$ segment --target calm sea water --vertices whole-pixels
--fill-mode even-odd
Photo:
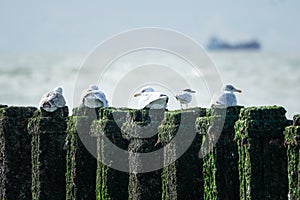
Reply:
[[[300,106],[299,102],[300,92],[300,54],[284,53],[252,52],[208,52],[209,55],[215,64],[221,76],[224,83],[231,83],[238,88],[243,90],[243,94],[237,94],[238,104],[246,106],[273,105],[277,105],[284,106],[288,112],[287,115],[290,119],[294,114],[300,113]],[[61,56],[39,55],[0,55],[0,104],[13,105],[26,105],[37,106],[41,97],[44,93],[57,86],[62,86],[64,89],[64,94],[69,106],[73,107],[73,93],[77,75],[80,70],[80,66],[87,55],[69,55]],[[194,100],[191,106],[201,106],[208,107],[210,104],[210,96],[203,86],[203,90],[197,91],[197,102]],[[174,100],[170,100],[170,109],[175,109],[179,106]],[[192,80],[195,85],[205,85],[202,80]],[[109,99],[112,95],[107,95],[109,100],[113,106],[127,106],[125,105],[116,105]],[[127,103],[133,108],[135,104]],[[78,103],[79,102],[74,102],[74,106]],[[87,74],[87,80],[89,75]]]

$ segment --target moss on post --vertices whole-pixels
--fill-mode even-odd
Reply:
[[[288,191],[287,166],[287,158],[284,146],[284,129],[287,123],[287,120],[285,116],[285,108],[274,106],[268,107],[251,107],[242,109],[238,120],[235,125],[236,134],[236,138],[239,154],[239,166],[240,188],[240,195],[241,199],[287,199]]]
[[[129,177],[127,172],[120,171],[110,167],[109,165],[112,163],[111,157],[116,157],[117,155],[114,149],[109,145],[108,140],[114,145],[122,149],[127,150],[128,142],[122,138],[120,128],[124,121],[126,116],[127,110],[124,110],[112,108],[103,108],[99,110],[99,120],[94,121],[91,126],[91,134],[95,137],[97,137],[97,157],[98,155],[96,178],[96,199],[101,200],[109,200],[128,199],[128,183]],[[128,157],[123,158],[119,157],[118,160],[127,162]]]
[[[195,122],[197,118],[206,114],[206,109],[198,108],[192,109],[166,112],[163,122],[159,128],[159,138],[163,146],[165,146],[164,153],[164,162],[167,166],[163,168],[162,179],[162,199],[168,200],[185,199],[203,199],[203,184],[202,167],[203,163],[201,158],[199,158],[199,152],[203,138],[198,134],[196,134]],[[180,139],[176,142],[173,142],[175,137]]]
[[[294,115],[293,122],[286,119],[284,108],[275,106],[251,108],[231,107],[225,110],[226,116],[222,119],[222,108],[208,109],[196,108],[185,110],[168,111],[158,110],[142,110],[103,108],[98,110],[81,107],[74,109],[73,116],[69,117],[67,107],[59,109],[53,113],[49,113],[30,107],[9,107],[0,105],[0,200],[29,199],[97,199],[101,200],[114,199],[130,199],[134,200],[143,199],[166,199],[170,200],[183,199],[285,199],[300,199],[300,115]],[[222,132],[215,147],[204,159],[199,158],[200,147],[211,140],[204,140],[209,128],[213,130],[222,128]],[[141,154],[155,153],[148,166]],[[99,162],[85,148],[85,141],[93,147],[93,154],[98,156]],[[120,156],[112,145],[127,152],[126,156]],[[158,170],[140,174],[141,169],[149,169],[155,166]],[[131,174],[115,169],[115,165],[122,165],[124,171],[131,171]],[[213,126],[216,122],[225,120],[224,127]],[[162,169],[158,168],[164,164],[169,164]],[[163,147],[163,153],[156,152]],[[172,142],[179,137],[179,142]],[[184,152],[180,151],[187,146]]]
[[[161,199],[161,170],[159,166],[162,166],[162,154],[155,152],[159,149],[158,138],[158,127],[163,119],[165,110],[145,109],[142,110],[129,110],[128,115],[127,113],[126,121],[123,125],[122,130],[122,134],[129,142],[128,150],[129,154],[129,184],[128,188],[129,192],[129,196],[128,199],[133,200]],[[149,155],[153,154],[145,159],[144,155]],[[154,171],[153,169],[158,169]]]
[[[28,126],[28,130],[32,137],[31,149],[32,167],[32,199],[36,200],[49,199],[66,199],[66,183],[65,179],[66,167],[66,152],[63,148],[65,143],[66,131],[66,118],[68,115],[68,107],[57,109],[54,113],[49,113],[40,110],[36,111],[33,117],[29,121]]]
[[[213,108],[208,110],[206,117],[200,117],[197,119],[196,126],[199,133],[203,135],[203,145],[209,149],[207,145],[216,144],[206,156],[205,154],[203,160],[204,192],[204,199],[239,199],[238,157],[238,153],[237,146],[234,140],[235,134],[234,125],[238,118],[241,107],[237,105],[236,107],[222,108]]]
[[[92,109],[84,107],[80,107],[73,109],[73,116],[70,116],[67,121],[67,136],[65,146],[66,151],[67,149],[66,160],[66,200],[87,199],[91,200],[96,199],[96,177],[97,161],[95,157],[88,151],[96,152],[96,138],[90,136],[90,128],[92,121],[96,120],[98,115],[98,109]],[[87,149],[85,145],[88,145],[89,151]]]
[[[300,126],[300,114],[296,115],[294,115],[293,120],[293,126]]]
[[[0,200],[12,200],[19,199],[23,200],[27,199],[31,199],[31,138],[27,131],[27,126],[28,120],[33,114],[36,108],[30,107],[9,107],[0,105]]]
[[[293,126],[290,126],[286,127],[285,132],[285,144],[287,149],[288,169],[288,182],[289,190],[288,194],[290,199],[300,199],[300,175],[299,177],[300,169],[300,122],[299,124],[300,115],[296,115],[293,119]]]

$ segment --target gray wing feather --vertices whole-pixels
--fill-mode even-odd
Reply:
[[[100,100],[103,104],[104,107],[108,107],[108,102],[105,95],[102,91],[96,91],[94,94],[96,98]]]
[[[181,93],[183,94],[179,94],[175,96],[180,103],[185,104],[190,103],[192,99],[192,96],[190,94],[186,93]]]
[[[237,104],[237,102],[235,94],[226,92],[222,93],[221,93],[216,102],[218,104],[229,106],[236,106]]]
[[[63,96],[64,95],[60,95],[62,94],[56,92],[52,92],[52,93],[48,98],[48,102],[57,107],[64,107],[66,104],[66,102]]]

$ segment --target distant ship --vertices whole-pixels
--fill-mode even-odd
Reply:
[[[227,42],[223,41],[216,37],[212,37],[209,42],[207,46],[207,49],[210,50],[259,50],[261,47],[260,43],[258,41],[254,40],[245,42],[241,42],[236,44],[231,44]]]

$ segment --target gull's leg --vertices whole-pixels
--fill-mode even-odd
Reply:
[[[183,109],[183,108],[182,104],[180,104],[181,108],[182,111]]]

